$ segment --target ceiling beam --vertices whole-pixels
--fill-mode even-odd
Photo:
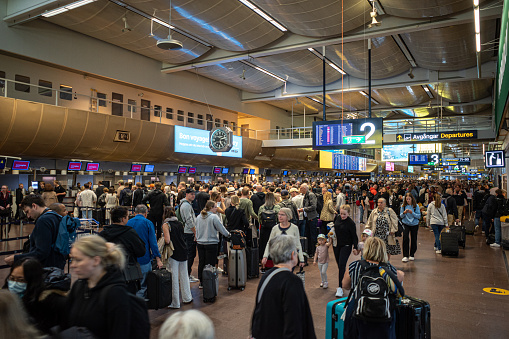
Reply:
[[[414,78],[412,79],[405,73],[399,75],[391,78],[372,80],[372,90],[381,89],[406,87],[407,86],[419,86],[429,84],[474,80],[478,80],[477,66],[472,68],[455,71],[436,71],[420,68],[414,68],[413,71]],[[276,100],[306,96],[322,95],[323,88],[320,86],[301,86],[291,83],[287,83],[285,95],[281,87],[273,91],[264,93],[254,93],[242,91],[242,102],[252,102]],[[342,84],[341,79],[326,85],[327,94],[355,91],[366,91],[368,87],[367,80],[349,76],[345,76]],[[493,79],[497,71],[497,65],[496,61],[490,61],[482,64],[482,79]],[[430,101],[436,101],[436,99],[430,99]]]
[[[370,38],[375,38],[426,30],[443,27],[468,23],[472,23],[474,18],[472,11],[466,11],[444,18],[440,18],[420,20],[396,17],[392,16],[383,16],[383,24],[369,29],[362,27],[354,31],[345,34],[343,40],[341,37],[325,38],[314,38],[297,35],[287,31],[284,36],[276,42],[265,48],[255,51],[242,52],[242,53],[228,51],[215,48],[203,57],[182,65],[178,65],[163,63],[161,73],[171,73],[219,64],[236,61],[302,50],[309,48],[316,48],[324,46],[351,42],[364,40]],[[498,0],[483,3],[483,8],[487,8],[482,11],[481,20],[492,20],[501,17],[502,11],[497,7],[490,7],[493,3],[497,3]]]

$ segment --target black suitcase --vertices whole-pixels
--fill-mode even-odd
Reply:
[[[401,339],[431,339],[430,313],[430,307],[429,303],[423,300],[407,296],[406,295],[396,307],[396,338]]]
[[[441,233],[440,237],[441,245],[441,252],[444,257],[444,255],[453,256],[458,256],[459,254],[459,246],[458,233],[456,232],[448,232],[444,229]]]
[[[259,277],[259,248],[253,248],[247,247],[246,249],[247,271],[247,275],[248,279],[257,278]]]
[[[454,225],[450,226],[450,231],[457,234],[458,238],[458,245],[465,249],[466,245],[466,228],[463,226]]]
[[[202,274],[203,294],[203,302],[214,302],[216,297],[218,293],[218,276],[217,269],[210,265],[206,265],[203,270]]]
[[[147,306],[150,309],[158,309],[166,307],[170,305],[172,301],[172,280],[171,273],[165,269],[149,271],[146,278],[147,290],[146,294],[148,299]]]
[[[308,246],[308,241],[307,237],[300,237],[300,241],[302,250],[304,253],[307,253],[309,249]]]
[[[465,233],[469,235],[473,235],[475,232],[475,221],[473,220],[465,220],[463,221],[463,225],[465,228]]]

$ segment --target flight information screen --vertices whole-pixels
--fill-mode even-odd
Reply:
[[[313,122],[313,149],[317,150],[334,149],[374,148],[378,148],[382,147],[383,123],[381,118],[375,118],[373,119],[352,119],[346,120],[324,121]]]

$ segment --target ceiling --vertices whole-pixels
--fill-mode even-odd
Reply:
[[[98,0],[84,6],[47,18],[38,18],[107,42],[162,62],[162,71],[169,72],[192,70],[198,74],[242,90],[246,101],[261,101],[300,115],[321,117],[323,106],[321,91],[323,79],[322,45],[325,51],[326,108],[329,119],[367,116],[369,99],[358,90],[366,92],[369,73],[368,39],[372,49],[371,76],[373,81],[372,100],[372,115],[378,117],[416,121],[420,118],[433,118],[434,123],[446,118],[468,121],[480,128],[491,129],[493,74],[488,71],[477,77],[476,67],[496,60],[501,12],[501,1],[481,1],[481,30],[482,52],[476,55],[474,20],[472,0],[435,0],[431,1],[377,0],[376,4],[381,25],[370,28],[372,6],[369,0],[250,0],[254,4],[287,30],[282,31],[238,0],[172,0],[171,23],[175,28],[171,36],[184,44],[179,51],[165,51],[156,47],[156,41],[168,36],[168,28],[150,19],[154,18],[167,22],[170,14],[168,0]],[[342,74],[328,62],[343,70],[347,74]],[[125,21],[131,29],[126,30]]]

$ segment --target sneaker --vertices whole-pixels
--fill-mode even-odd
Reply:
[[[189,278],[190,283],[200,282],[198,281],[200,280],[194,277],[195,276],[190,275]]]
[[[409,257],[410,262],[411,261],[414,261],[415,259],[415,258],[411,256],[412,257]]]
[[[495,248],[500,248],[501,246],[501,245],[496,243],[492,243],[491,245],[490,243],[490,247]]]
[[[434,247],[434,251],[437,251],[438,249],[435,245]]]
[[[169,305],[168,308],[171,309],[180,309],[180,306],[178,307],[171,305]]]
[[[323,284],[323,288],[326,289],[328,288],[328,282],[324,282]]]
[[[323,281],[320,285],[320,287],[323,287],[324,283],[323,285]]]
[[[335,295],[337,297],[342,297],[343,295],[343,291],[341,287],[340,287],[336,289],[338,290],[337,291]]]
[[[203,285],[201,283],[199,286],[199,289],[203,289]]]
[[[477,232],[479,230],[480,226],[478,225],[476,225],[475,228],[475,232]]]
[[[409,261],[408,257],[403,257],[402,260],[402,262],[408,262]]]
[[[441,254],[441,250],[436,250],[437,255],[438,254]]]

